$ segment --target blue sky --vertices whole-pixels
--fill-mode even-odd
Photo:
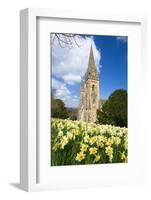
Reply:
[[[101,57],[100,64],[102,67],[100,70],[100,90],[101,98],[106,99],[113,91],[117,89],[122,88],[127,90],[127,37],[104,36],[103,36],[94,36],[94,40],[97,48],[101,51]]]
[[[90,50],[90,46],[92,45],[94,54],[95,62],[99,72],[100,84],[100,99],[107,99],[111,93],[117,89],[127,89],[127,49],[128,44],[127,37],[123,36],[90,36],[86,35],[81,37],[78,41],[79,47],[75,45],[74,48],[70,49],[67,47],[61,48],[57,40],[53,42],[52,49],[52,88],[54,88],[56,92],[56,98],[62,99],[68,107],[77,107],[79,103],[80,85],[81,80],[85,73],[87,69]]]

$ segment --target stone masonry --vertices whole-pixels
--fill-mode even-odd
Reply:
[[[93,52],[92,46],[91,45],[90,53],[89,57],[88,66],[85,76],[81,82],[80,89],[80,100],[78,112],[78,120],[80,120],[86,122],[96,122],[97,110],[99,107],[99,77],[96,65],[95,64]]]

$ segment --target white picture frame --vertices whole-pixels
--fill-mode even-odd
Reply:
[[[140,28],[141,36],[141,64],[140,62],[141,68],[142,80],[145,80],[146,76],[146,72],[147,60],[146,62],[147,41],[146,37],[147,33],[146,16],[132,16],[116,15],[108,14],[92,13],[94,12],[88,13],[82,12],[82,13],[60,11],[55,11],[47,9],[35,9],[27,9],[21,10],[20,15],[20,182],[21,188],[27,191],[34,191],[45,190],[60,189],[67,188],[78,187],[78,184],[72,184],[74,183],[66,184],[61,183],[58,187],[52,183],[44,183],[42,184],[37,181],[37,177],[39,172],[38,154],[39,150],[37,134],[38,128],[38,106],[37,102],[39,97],[38,96],[37,87],[38,89],[37,66],[38,59],[37,56],[37,39],[36,35],[37,29],[37,21],[38,17],[50,19],[55,18],[63,20],[68,19],[71,21],[76,20],[96,22],[100,21],[114,23],[126,23],[130,25],[139,24]],[[132,176],[128,177],[122,181],[120,177],[117,177],[117,181],[108,179],[103,182],[97,182],[94,186],[124,185],[141,183],[145,183],[147,178],[146,167],[146,158],[144,154],[143,162],[140,168],[140,176]],[[145,143],[143,139],[146,137],[146,133],[143,133],[140,138],[145,152]],[[92,187],[94,183],[87,183],[87,179],[84,186],[79,184],[79,187]],[[142,90],[145,86],[145,81],[143,81]],[[144,127],[144,123],[142,120],[142,127]]]

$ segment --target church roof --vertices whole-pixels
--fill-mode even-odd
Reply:
[[[85,76],[86,79],[91,79],[98,80],[99,79],[98,74],[97,67],[96,69],[95,62],[93,53],[93,49],[91,44],[91,47],[89,57],[88,66],[86,74],[86,78]]]

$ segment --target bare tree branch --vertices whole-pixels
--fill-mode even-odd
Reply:
[[[52,44],[54,44],[54,42],[58,42],[59,46],[62,48],[66,48],[66,47],[70,49],[74,48],[75,46],[80,47],[80,42],[81,36],[76,34],[64,33],[54,33],[52,39]]]

